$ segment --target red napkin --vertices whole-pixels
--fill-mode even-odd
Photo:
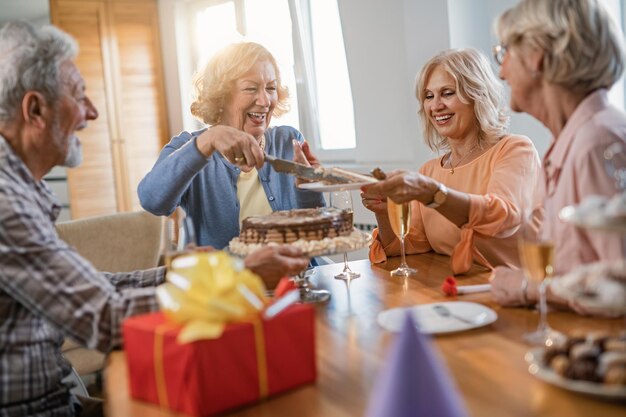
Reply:
[[[457,283],[453,276],[448,276],[444,281],[441,287],[442,290],[446,296],[456,296],[458,292],[457,289]]]

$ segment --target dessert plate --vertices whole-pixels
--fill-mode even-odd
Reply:
[[[324,192],[340,191],[357,190],[364,186],[373,183],[371,182],[358,182],[335,184],[327,184],[323,182],[311,182],[309,183],[303,183],[297,186],[301,189],[313,191]]]
[[[537,348],[526,352],[525,359],[529,366],[528,369],[530,374],[545,382],[573,392],[585,394],[608,400],[621,401],[626,401],[626,387],[620,386],[611,386],[604,384],[585,381],[568,379],[559,375],[543,364],[543,348]]]
[[[429,334],[442,334],[463,331],[488,325],[496,321],[497,317],[497,313],[493,310],[481,304],[470,302],[454,301],[419,305],[411,307],[405,307],[389,309],[379,313],[377,320],[380,326],[389,331],[397,332],[402,329],[407,312],[411,313],[416,325],[421,332]],[[441,315],[434,307],[435,305],[444,306],[450,313],[446,316]]]

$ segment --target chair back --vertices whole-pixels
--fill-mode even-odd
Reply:
[[[78,251],[81,255],[92,263],[97,270],[109,272],[125,272],[156,267],[159,260],[163,219],[143,211],[100,216],[58,223],[56,226],[59,236]]]

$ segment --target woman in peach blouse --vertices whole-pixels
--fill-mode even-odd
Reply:
[[[364,206],[375,213],[378,224],[370,250],[370,260],[375,263],[384,262],[388,256],[399,255],[400,246],[387,218],[386,197],[397,203],[412,202],[412,219],[409,233],[405,240],[406,254],[412,254],[433,251],[451,256],[452,269],[455,274],[467,273],[474,261],[490,269],[499,265],[519,267],[516,236],[521,221],[520,202],[531,198],[539,168],[539,158],[535,147],[527,137],[506,134],[508,119],[505,110],[503,87],[496,78],[486,58],[474,49],[444,51],[427,62],[417,78],[416,95],[421,105],[419,110],[426,142],[431,149],[444,152],[443,156],[426,162],[418,172],[394,171],[389,173],[386,180],[364,187],[361,195]]]

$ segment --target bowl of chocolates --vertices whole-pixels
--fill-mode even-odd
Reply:
[[[527,353],[525,358],[529,366],[529,372],[541,380],[568,390],[612,400],[626,401],[626,331],[613,335],[603,332],[589,332],[585,334],[573,334],[553,341],[549,346],[532,350]]]

